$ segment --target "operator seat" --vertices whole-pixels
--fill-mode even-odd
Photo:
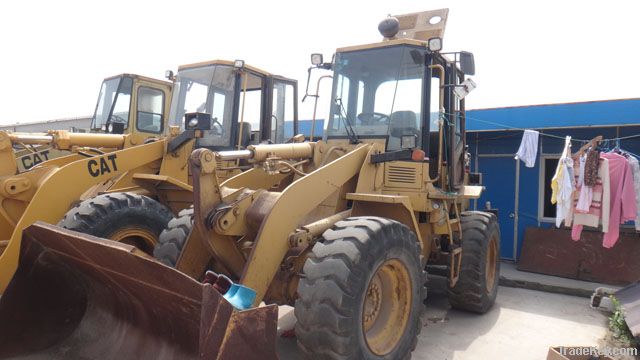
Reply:
[[[417,116],[415,112],[406,110],[393,112],[390,116],[390,136],[388,142],[388,150],[401,150],[401,140],[402,136],[411,135],[415,135],[420,136],[420,131],[417,120]]]

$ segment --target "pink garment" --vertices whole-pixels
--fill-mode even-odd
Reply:
[[[637,210],[634,187],[632,170],[626,158],[616,153],[602,153],[601,156],[609,160],[609,166],[611,190],[610,203],[610,212],[609,231],[604,234],[603,245],[606,248],[612,248],[619,238],[619,226],[629,220],[635,220]]]

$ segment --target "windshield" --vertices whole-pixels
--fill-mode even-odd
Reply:
[[[211,65],[197,68],[182,70],[177,74],[171,106],[170,123],[175,126],[179,126],[184,130],[184,114],[194,112],[210,113],[212,119],[211,128],[203,138],[198,139],[198,146],[217,147],[223,147],[230,146],[231,137],[235,74],[233,67],[225,65]]]
[[[106,130],[106,125],[110,122],[117,122],[125,124],[124,129],[128,127],[131,96],[132,86],[133,82],[131,78],[127,77],[119,77],[103,81],[91,127],[94,130]]]
[[[420,123],[422,107],[422,87],[425,68],[424,61],[424,50],[416,47],[404,46],[396,46],[336,54],[334,81],[331,110],[325,133],[327,137],[353,137],[353,133],[359,138],[388,137],[387,150],[397,150],[401,148],[401,137],[405,135],[417,135],[416,144],[420,147]]]

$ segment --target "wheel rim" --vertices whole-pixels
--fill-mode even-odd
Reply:
[[[405,332],[411,310],[412,296],[411,282],[407,268],[403,263],[396,259],[386,261],[378,267],[367,288],[363,306],[362,319],[364,336],[370,350],[377,355],[382,356],[388,354],[395,348]]]
[[[109,239],[120,242],[137,247],[147,253],[151,254],[155,245],[157,242],[157,236],[151,231],[146,229],[140,228],[126,227],[115,231],[109,238]]]
[[[498,253],[498,247],[497,236],[492,236],[489,242],[487,251],[485,269],[486,285],[486,289],[487,293],[491,293],[493,290],[495,285],[497,265]]]

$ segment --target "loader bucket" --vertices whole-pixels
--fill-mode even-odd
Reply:
[[[142,255],[133,247],[40,223],[36,223],[25,230],[22,239],[18,269],[0,300],[0,359],[276,359],[277,306],[273,305],[238,312],[210,285],[204,285],[175,270]]]

